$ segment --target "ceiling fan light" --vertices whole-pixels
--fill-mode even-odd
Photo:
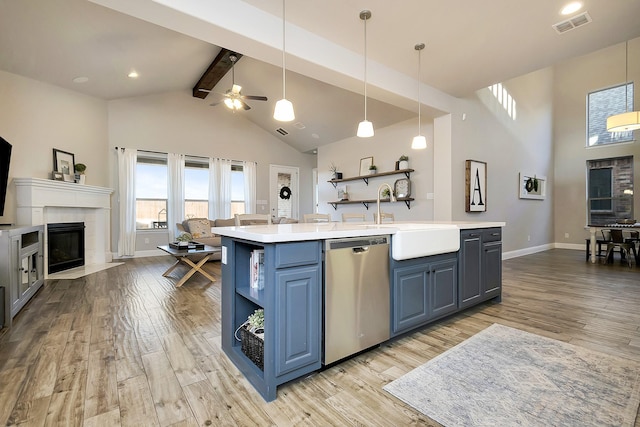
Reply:
[[[359,123],[357,131],[357,136],[363,138],[371,137],[374,136],[374,130],[372,122],[371,122],[367,120],[364,120]]]
[[[632,111],[611,116],[607,118],[607,131],[612,132],[623,132],[632,131],[640,129],[640,112],[636,111]]]
[[[295,120],[295,115],[292,103],[286,99],[282,99],[277,102],[275,106],[273,118],[278,121],[287,122]]]
[[[234,103],[232,99],[231,98],[227,98],[224,100],[224,104],[230,109],[234,109]]]
[[[425,137],[421,135],[420,135],[413,137],[411,148],[414,149],[426,149],[427,147],[427,142]]]

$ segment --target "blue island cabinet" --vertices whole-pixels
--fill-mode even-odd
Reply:
[[[451,253],[401,261],[392,260],[392,300],[392,335],[395,336],[424,325],[429,322],[455,312],[458,308],[457,301],[457,259],[455,253]]]
[[[459,254],[459,278],[460,282],[459,305],[461,309],[475,305],[492,298],[500,302],[502,289],[502,249],[501,228],[488,228],[484,229],[478,229],[462,230]]]
[[[223,237],[222,278],[222,349],[267,402],[275,399],[277,386],[317,370],[321,368],[322,246],[320,241],[313,241],[277,243],[260,243],[227,237]],[[242,351],[238,329],[256,309],[264,309],[265,326],[264,341],[264,369],[260,369]],[[250,254],[257,249],[264,249],[264,290],[255,290],[250,287]]]

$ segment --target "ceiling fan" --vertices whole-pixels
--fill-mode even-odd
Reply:
[[[214,106],[223,102],[230,109],[234,111],[242,109],[247,110],[252,108],[243,100],[249,100],[266,101],[269,99],[265,96],[245,95],[241,94],[242,86],[235,84],[235,76],[234,67],[237,60],[237,56],[232,54],[228,57],[232,63],[231,72],[232,70],[232,88],[226,91],[224,94],[220,93],[215,93],[215,95],[224,98],[209,105]],[[199,89],[200,91],[211,92],[210,90],[203,89]]]

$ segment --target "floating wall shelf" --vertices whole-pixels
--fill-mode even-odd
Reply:
[[[327,181],[330,183],[336,188],[338,183],[358,180],[362,179],[368,186],[368,180],[371,178],[394,175],[403,174],[410,180],[410,173],[415,171],[412,169],[401,169],[403,170],[398,170],[387,172],[382,172],[373,174],[351,177],[344,178],[340,179],[334,179]]]

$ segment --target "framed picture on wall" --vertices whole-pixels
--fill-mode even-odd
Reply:
[[[362,176],[367,175],[371,172],[369,172],[369,167],[373,165],[373,157],[365,157],[367,158],[363,158],[360,160],[359,175]]]
[[[535,174],[520,172],[519,175],[519,197],[522,199],[530,199],[541,200],[545,199],[546,193],[546,176],[539,176]]]
[[[474,160],[466,160],[465,165],[465,212],[486,212],[487,188],[487,166],[486,162]]]
[[[53,148],[53,153],[54,171],[58,172],[64,175],[71,175],[75,174],[75,167],[74,154]]]

